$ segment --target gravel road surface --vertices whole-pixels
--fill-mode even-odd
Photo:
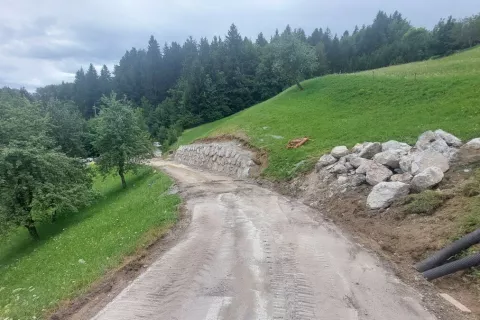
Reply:
[[[185,233],[176,244],[127,287],[92,319],[98,320],[173,319],[183,320],[244,319],[406,320],[428,320],[436,318],[422,307],[420,295],[391,274],[373,254],[356,244],[328,221],[315,221],[312,217],[319,214],[306,206],[276,193],[249,183],[196,170],[170,162],[157,161],[152,164],[160,168],[177,180],[191,218],[191,222]]]

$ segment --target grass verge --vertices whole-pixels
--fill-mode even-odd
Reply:
[[[427,130],[442,128],[464,139],[476,137],[480,131],[480,98],[477,91],[480,86],[480,46],[473,49],[441,59],[390,67],[361,73],[341,75],[331,75],[309,80],[303,83],[305,90],[300,92],[296,87],[290,88],[273,98],[227,118],[188,130],[179,138],[179,144],[187,144],[199,138],[216,135],[241,133],[247,135],[251,144],[256,147],[267,151],[269,155],[269,166],[264,172],[267,177],[274,179],[287,179],[295,176],[302,161],[311,165],[321,155],[336,145],[353,146],[356,142],[371,141],[386,141],[392,139],[413,143],[421,133]],[[299,149],[285,149],[288,139],[309,136],[312,140]]]
[[[445,201],[448,197],[448,196],[439,191],[430,190],[426,190],[421,193],[417,194],[412,194],[408,196],[405,200],[405,212],[411,214],[431,215],[439,208],[440,208]]]
[[[70,216],[61,217],[53,224],[40,225],[38,229],[42,240],[37,242],[31,241],[27,231],[20,228],[5,238],[0,240],[0,319],[40,319],[49,311],[57,307],[62,300],[70,299],[86,291],[92,283],[108,271],[121,263],[124,258],[152,240],[150,235],[158,234],[172,226],[177,218],[177,207],[180,202],[179,196],[164,193],[172,183],[168,177],[149,168],[142,168],[136,176],[130,175],[126,178],[129,186],[126,190],[122,190],[119,178],[115,176],[104,179],[97,176],[94,187],[103,196],[96,204]]]

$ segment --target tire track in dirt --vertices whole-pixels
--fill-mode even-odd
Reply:
[[[332,225],[325,221],[318,223],[311,218],[314,213],[310,208],[270,191],[242,181],[236,181],[172,163],[156,163],[178,181],[192,219],[184,237],[132,283],[97,315],[92,319],[99,320],[174,319],[188,320],[199,319],[285,319],[305,320],[318,319],[373,320],[379,319],[400,320],[431,320],[437,319],[422,307],[420,294],[403,284],[386,270],[377,258],[352,242]]]

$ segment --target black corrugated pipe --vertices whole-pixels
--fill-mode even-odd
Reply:
[[[451,257],[470,247],[471,246],[480,242],[480,229],[477,230],[467,235],[456,241],[444,248],[438,251],[434,254],[428,258],[420,262],[415,265],[415,269],[421,272],[434,268],[441,265]]]
[[[480,253],[475,254],[462,259],[451,262],[424,272],[423,275],[427,280],[433,280],[446,275],[469,268],[474,267],[480,265]]]

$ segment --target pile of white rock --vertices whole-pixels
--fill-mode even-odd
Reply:
[[[336,185],[355,187],[365,183],[373,187],[367,199],[367,206],[372,209],[386,208],[398,199],[407,196],[411,191],[418,192],[432,188],[442,181],[445,172],[449,170],[451,162],[455,157],[461,147],[480,149],[480,138],[474,139],[463,145],[461,140],[449,133],[440,129],[435,131],[428,131],[422,134],[413,147],[405,143],[392,140],[384,143],[374,142],[366,142],[356,145],[350,150],[345,146],[337,146],[328,154],[323,155],[316,164],[316,172],[336,176]]]

